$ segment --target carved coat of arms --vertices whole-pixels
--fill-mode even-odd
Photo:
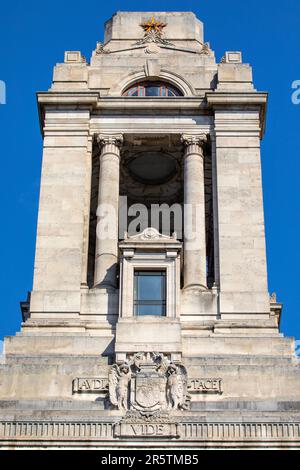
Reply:
[[[111,403],[122,411],[133,410],[143,413],[153,413],[166,410],[177,409],[188,409],[190,397],[187,392],[187,373],[185,367],[181,364],[173,363],[164,354],[152,352],[154,353],[139,353],[129,357],[127,361],[120,365],[115,364],[111,368],[109,376],[109,395]]]

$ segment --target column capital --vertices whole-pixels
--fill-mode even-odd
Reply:
[[[123,143],[123,134],[97,134],[96,136],[96,140],[99,146],[102,147],[105,145],[116,145],[117,147],[121,147]]]
[[[201,147],[207,142],[207,135],[203,133],[203,134],[194,135],[190,134],[182,134],[181,139],[181,141],[186,147],[190,145],[197,145]]]

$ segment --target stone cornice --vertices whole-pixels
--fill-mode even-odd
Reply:
[[[222,105],[227,104],[233,105],[237,104],[246,105],[251,105],[258,104],[262,105],[267,103],[268,96],[268,92],[255,92],[257,91],[249,92],[228,92],[210,91],[205,94],[207,101],[209,105]]]
[[[153,98],[147,97],[122,97],[101,97],[97,105],[97,109],[122,109],[134,109],[138,110],[143,109],[151,111],[160,109],[167,110],[198,110],[202,107],[205,109],[206,105],[204,96],[194,97],[166,97],[162,98],[158,97]]]
[[[210,108],[215,109],[221,109],[233,107],[252,108],[259,108],[260,114],[260,119],[261,139],[263,136],[265,131],[268,96],[267,92],[220,92],[216,91],[214,92],[210,91],[205,94],[207,103]]]
[[[100,96],[98,92],[83,92],[78,91],[74,92],[36,92],[37,100],[41,133],[43,134],[44,121],[45,115],[45,106],[63,106],[67,107],[76,108],[80,107],[88,109],[92,109],[96,107]]]
[[[40,107],[49,106],[69,106],[91,107],[94,109],[120,109],[125,108],[129,109],[133,108],[160,109],[174,109],[178,108],[197,109],[201,106],[205,105],[205,96],[187,97],[188,96],[177,97],[156,97],[152,98],[148,97],[107,96],[101,97],[100,96],[99,92],[80,91],[68,92],[41,92],[37,93],[38,104]]]
[[[166,110],[175,114],[179,111],[193,112],[198,113],[200,108],[204,112],[207,107],[204,96],[194,97],[167,97],[163,98],[135,97],[101,97],[99,92],[82,91],[62,92],[37,92],[37,98],[41,131],[43,130],[44,125],[45,107],[80,109],[87,109],[95,111],[103,111],[112,112],[119,111],[125,113],[133,110],[138,113],[143,112],[152,114],[154,110]]]
[[[57,107],[69,109],[88,109],[91,111],[103,111],[112,112],[119,111],[125,114],[132,111],[150,113],[161,110],[171,113],[177,113],[182,111],[190,113],[197,113],[201,110],[202,113],[206,114],[215,109],[221,109],[233,107],[254,108],[259,108],[260,112],[260,119],[261,135],[262,137],[265,129],[265,122],[268,94],[263,92],[218,92],[210,91],[206,92],[205,96],[189,97],[160,98],[138,97],[100,97],[100,92],[83,91],[61,92],[51,92],[37,92],[37,99],[38,103],[41,129],[43,129],[44,123],[44,119],[45,107]]]

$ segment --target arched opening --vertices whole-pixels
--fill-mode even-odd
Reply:
[[[177,88],[170,84],[166,82],[159,81],[155,81],[147,80],[149,81],[144,81],[133,84],[124,91],[123,96],[136,97],[166,97],[183,96],[183,93]]]

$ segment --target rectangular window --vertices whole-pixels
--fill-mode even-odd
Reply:
[[[145,271],[135,270],[134,275],[134,315],[141,316],[147,315],[164,316],[166,315],[166,271]]]

